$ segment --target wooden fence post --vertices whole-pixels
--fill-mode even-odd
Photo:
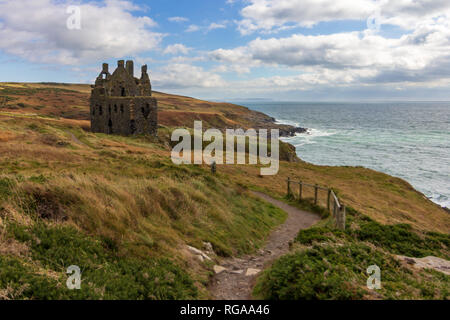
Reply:
[[[346,226],[346,207],[343,205],[342,204],[341,211],[341,229],[344,230],[345,230]]]
[[[337,206],[335,199],[333,199],[333,217],[336,218]]]
[[[334,223],[335,227],[339,229],[340,228],[339,219],[340,214],[340,210],[339,207],[336,211],[335,217],[334,219]]]
[[[318,197],[318,185],[315,185],[314,189],[315,187],[314,193],[315,191],[314,200],[314,204],[317,205]]]
[[[299,201],[303,200],[302,199],[302,192],[303,186],[302,182],[299,182]]]
[[[346,207],[342,204],[340,204],[338,199],[335,193],[331,188],[327,188],[321,187],[317,184],[313,185],[309,184],[304,185],[314,187],[314,204],[318,206],[318,193],[320,188],[327,191],[327,208],[328,212],[332,213],[334,221],[335,227],[341,230],[346,230]],[[288,197],[296,198],[291,188],[291,182],[298,183],[299,185],[299,202],[302,201],[303,193],[303,187],[304,183],[301,181],[297,182],[288,177],[287,182],[287,191]]]
[[[331,193],[331,189],[328,189],[327,202],[327,209],[329,213],[330,211],[330,203]]]

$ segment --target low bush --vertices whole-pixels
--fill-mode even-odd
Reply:
[[[13,224],[8,224],[8,233],[17,240],[28,243],[31,249],[32,263],[15,257],[5,256],[0,256],[0,288],[7,288],[0,291],[0,298],[29,299],[195,299],[198,293],[193,281],[183,269],[167,259],[136,258],[118,255],[115,246],[109,238],[98,239],[86,236],[71,227],[58,226],[50,227],[42,223],[36,223],[33,227],[29,228]],[[69,290],[66,285],[67,278],[66,271],[70,265],[80,266],[81,272],[81,290]]]
[[[436,233],[420,232],[405,224],[383,225],[349,208],[347,219],[347,227],[345,231],[329,227],[330,223],[322,222],[320,226],[300,231],[294,242],[302,246],[295,252],[280,258],[259,278],[254,291],[255,296],[265,299],[280,299],[284,300],[311,299],[441,299],[450,299],[450,276],[431,270],[414,272],[402,265],[393,255],[397,254],[415,257],[436,256],[449,259],[449,251],[450,235]],[[381,268],[382,289],[374,291],[367,289],[366,284],[368,276],[366,269],[373,264]]]
[[[392,253],[402,255],[421,258],[428,256],[438,256],[446,259],[450,259],[450,235],[437,233],[421,232],[415,230],[409,225],[405,224],[387,225],[383,225],[350,209],[347,218],[347,227],[346,231],[341,231],[334,228],[326,227],[316,227],[309,229],[300,231],[296,238],[297,242],[302,244],[309,245],[314,242],[335,241],[338,239],[353,241],[368,242]]]
[[[443,299],[450,298],[450,277],[431,271],[424,271],[417,275],[402,265],[391,255],[383,251],[359,242],[336,246],[324,246],[316,245],[309,249],[284,256],[274,263],[260,278],[253,293],[259,298],[275,300],[300,300],[333,299],[339,300],[360,299]],[[381,280],[382,288],[378,290],[369,290],[366,285],[369,276],[366,271],[370,265],[377,265],[381,270]]]

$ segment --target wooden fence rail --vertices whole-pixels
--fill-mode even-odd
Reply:
[[[327,209],[332,215],[335,221],[336,227],[342,230],[345,230],[346,216],[346,209],[344,205],[340,202],[334,191],[330,188],[323,187],[316,184],[316,185],[305,183],[301,181],[294,181],[288,178],[287,183],[287,192],[289,196],[293,196],[295,197],[292,191],[291,184],[299,184],[298,195],[298,201],[306,200],[306,197],[304,195],[306,187],[313,188],[314,193],[313,202],[317,206],[319,198],[318,194],[320,190],[327,192],[327,198],[326,203]]]

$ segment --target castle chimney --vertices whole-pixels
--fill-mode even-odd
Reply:
[[[146,74],[147,72],[147,65],[143,65],[141,68],[142,74]]]
[[[124,65],[124,60],[119,60],[118,62],[118,66],[119,68],[122,67],[123,69]]]
[[[126,69],[130,76],[134,77],[134,64],[132,60],[128,60],[127,62],[126,60]]]
[[[103,63],[103,68],[102,72],[108,74],[109,72],[109,65],[107,63]]]

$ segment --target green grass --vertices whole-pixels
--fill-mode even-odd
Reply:
[[[310,245],[316,242],[331,241],[335,242],[340,240],[351,241],[368,242],[394,254],[404,255],[414,257],[438,256],[446,259],[450,259],[450,235],[427,232],[421,232],[414,230],[409,224],[383,225],[373,220],[366,216],[359,214],[351,208],[347,208],[347,228],[345,232],[329,227],[317,227],[300,231],[296,239],[299,244]]]
[[[9,234],[19,241],[29,245],[31,253],[31,259],[21,258],[10,256],[0,256],[0,288],[9,288],[3,293],[7,298],[22,299],[194,299],[198,297],[198,291],[189,275],[183,269],[167,259],[136,258],[118,255],[116,244],[109,238],[98,239],[86,236],[72,228],[62,226],[50,227],[42,223],[36,223],[32,228],[25,228],[11,223],[8,227]],[[76,265],[80,267],[82,272],[82,281],[81,290],[69,290],[66,285],[67,278],[66,271],[70,265]],[[52,273],[53,277],[45,276]]]
[[[329,211],[325,208],[319,205],[314,204],[314,199],[310,198],[305,198],[301,200],[300,201],[293,196],[291,195],[287,195],[289,196],[285,196],[283,200],[293,206],[305,211],[312,212],[319,214],[323,219],[328,218],[330,215]]]
[[[249,253],[259,248],[274,226],[282,222],[286,216],[284,212],[257,199],[244,197],[245,190],[234,190],[215,177],[203,174],[200,167],[185,168],[181,170],[168,164],[156,163],[155,167],[165,171],[166,178],[171,177],[169,185],[150,183],[144,180],[134,181],[135,185],[123,184],[127,191],[121,189],[122,184],[111,185],[111,181],[91,185],[91,181],[74,175],[67,181],[58,177],[40,175],[14,181],[16,192],[13,197],[8,189],[12,183],[3,178],[1,193],[6,194],[29,224],[17,223],[7,217],[3,221],[8,239],[1,239],[2,227],[0,220],[0,245],[10,238],[29,247],[29,255],[13,254],[0,254],[0,265],[9,265],[0,272],[0,297],[3,291],[7,298],[26,299],[195,299],[200,297],[197,286],[207,284],[207,278],[188,269],[177,250],[185,243],[201,248],[204,241],[210,242],[218,256],[227,256]],[[82,290],[70,291],[65,286],[66,276],[65,271],[69,265],[77,265],[82,269],[83,277]],[[218,194],[226,200],[227,208],[218,209]],[[79,193],[82,187],[90,196],[91,202]],[[67,224],[68,219],[84,230],[78,230]],[[204,264],[204,274],[212,266]]]
[[[4,178],[0,178],[0,202],[2,199],[6,199],[6,198],[11,195],[11,189],[15,184],[14,180],[12,180],[6,177],[2,177]]]
[[[450,235],[417,231],[407,224],[389,225],[382,225],[348,207],[347,226],[346,232],[330,227],[329,221],[322,221],[318,226],[298,232],[294,245],[294,252],[279,259],[259,278],[254,291],[255,296],[265,299],[295,300],[302,299],[408,299],[450,299],[450,277],[438,272],[427,270],[414,272],[402,265],[393,255],[397,254],[415,257],[436,256],[449,259]],[[378,265],[381,270],[382,290],[370,291],[366,286],[368,275],[365,270],[372,265]]]
[[[12,266],[0,276],[0,294],[7,294],[7,298],[44,299],[174,299],[208,298],[206,288],[211,270],[211,263],[200,263],[196,257],[185,257],[181,252],[187,244],[202,249],[204,242],[210,242],[217,256],[232,256],[250,253],[261,247],[273,228],[284,221],[286,214],[277,208],[249,195],[247,190],[220,173],[212,176],[209,167],[196,165],[176,166],[167,157],[143,151],[159,152],[161,147],[147,137],[119,137],[73,131],[86,145],[78,145],[76,150],[63,151],[54,142],[67,141],[69,128],[50,123],[44,125],[33,121],[22,128],[48,151],[32,158],[23,156],[7,159],[1,165],[8,173],[0,177],[0,246],[5,246],[10,253],[0,252],[1,262]],[[65,269],[72,264],[80,266],[85,280],[82,291],[68,291],[65,286],[66,278]],[[24,256],[10,243],[16,241],[28,247],[29,254]],[[52,170],[54,164],[63,165],[64,170]],[[8,232],[8,239],[1,239],[5,228]],[[112,143],[115,147],[105,147],[105,143]],[[138,273],[142,272],[147,275],[143,278]],[[44,288],[40,292],[36,286]]]
[[[40,93],[73,93],[78,91],[76,91],[67,89],[57,88],[38,88],[18,87],[14,87],[4,86],[2,90],[0,92],[1,95],[10,95],[27,96],[34,95]]]
[[[309,249],[284,256],[274,263],[272,267],[265,272],[258,282],[254,292],[257,297],[274,300],[308,300],[325,299],[348,300],[368,298],[377,299],[444,299],[449,298],[450,278],[437,272],[427,271],[421,272],[416,275],[408,269],[404,267],[390,255],[379,249],[358,242],[356,243],[346,243],[340,246],[325,246],[315,245]],[[368,275],[365,270],[372,265],[380,266],[382,289],[377,291],[371,291],[366,286]]]

